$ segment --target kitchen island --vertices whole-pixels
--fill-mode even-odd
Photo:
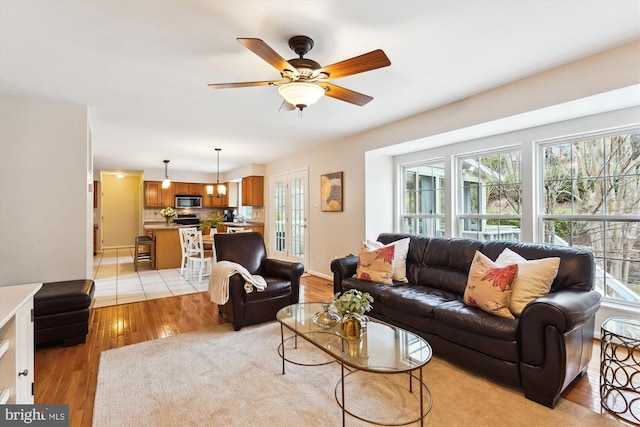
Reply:
[[[260,233],[264,236],[264,223],[252,222],[223,222],[218,228],[218,232],[222,233],[226,233],[229,226],[230,227],[240,228],[247,229],[251,229],[252,231],[256,231]]]
[[[145,232],[153,238],[155,242],[155,268],[159,270],[175,268],[180,268],[181,264],[181,252],[180,240],[178,232],[179,228],[185,228],[191,226],[179,225],[174,225],[166,226],[163,224],[152,224],[148,225],[144,225]]]

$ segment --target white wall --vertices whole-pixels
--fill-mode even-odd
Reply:
[[[436,109],[347,138],[322,145],[301,153],[297,153],[267,164],[265,170],[266,177],[305,167],[309,169],[309,198],[311,207],[308,222],[310,261],[307,270],[330,277],[330,261],[336,256],[358,251],[359,242],[386,221],[370,226],[375,209],[383,209],[396,203],[393,192],[376,191],[370,190],[378,184],[369,182],[365,164],[368,152],[398,144],[403,147],[405,153],[418,151],[424,148],[421,139],[513,116],[634,85],[640,84],[640,41],[636,41],[597,55],[562,66]],[[340,213],[319,212],[320,174],[344,170],[344,211]],[[265,198],[265,221],[270,221],[270,196]],[[585,116],[584,111],[576,110],[561,119]],[[386,177],[393,182],[393,173]],[[376,158],[376,163],[381,164],[380,158]]]
[[[87,107],[75,104],[39,100],[3,94],[0,98],[0,286],[34,282],[48,282],[92,277],[91,243],[93,194],[88,191],[92,176],[88,171],[88,130]]]

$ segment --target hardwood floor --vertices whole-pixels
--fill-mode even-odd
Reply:
[[[209,301],[207,292],[92,309],[89,332],[86,344],[68,347],[55,346],[36,349],[35,357],[35,404],[69,404],[70,426],[91,426],[100,355],[102,351],[150,340],[165,338],[202,329],[224,323],[218,314],[217,306]],[[598,386],[599,370],[599,347],[594,347],[594,353],[588,374],[576,381],[562,396],[567,399],[601,414]],[[331,299],[333,290],[328,280],[313,276],[302,277],[300,301],[326,301]]]

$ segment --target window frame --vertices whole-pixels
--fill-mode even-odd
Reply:
[[[444,159],[438,158],[423,161],[401,164],[399,169],[401,178],[401,184],[400,188],[401,194],[400,201],[399,226],[402,233],[412,233],[405,228],[405,220],[415,221],[415,234],[420,234],[418,228],[419,228],[418,221],[422,220],[435,221],[434,226],[429,230],[431,234],[421,234],[433,237],[441,237],[445,236],[446,208],[447,203],[445,182],[447,174]],[[428,175],[433,178],[435,185],[433,189],[434,203],[435,208],[433,213],[420,213],[407,211],[407,182],[406,177],[408,169],[421,167],[442,167],[442,177]],[[420,195],[418,173],[415,176],[414,201],[417,209],[418,200],[420,200]],[[436,225],[442,223],[442,229]],[[437,195],[442,195],[441,199]]]
[[[481,185],[480,181],[476,182],[478,189],[478,213],[464,213],[467,196],[464,183],[468,181],[464,179],[464,162],[470,160],[477,160],[477,158],[503,154],[510,152],[518,152],[520,156],[520,170],[519,174],[520,178],[520,191],[522,192],[525,185],[522,171],[523,161],[522,144],[512,144],[496,148],[480,151],[469,152],[453,155],[455,167],[452,175],[455,177],[453,190],[455,203],[455,215],[453,220],[455,233],[456,237],[470,238],[482,241],[488,241],[494,239],[481,239],[482,227],[478,226],[476,230],[465,230],[462,223],[473,221],[480,223],[485,223],[490,220],[503,221],[510,221],[517,220],[520,225],[517,232],[518,238],[514,241],[521,241],[522,231],[523,213],[521,209],[520,214],[491,214],[481,213],[481,191],[486,191],[486,186]],[[497,230],[499,239],[502,234],[500,232],[501,225],[497,225]],[[469,235],[475,231],[475,236]]]
[[[600,222],[606,227],[607,223],[626,222],[640,222],[640,215],[621,214],[573,214],[545,213],[544,199],[545,195],[545,149],[549,147],[580,142],[587,140],[607,138],[623,134],[640,133],[640,124],[630,125],[610,128],[535,141],[536,151],[535,157],[537,176],[534,193],[537,206],[536,215],[536,240],[546,244],[545,227],[545,221],[561,221],[575,223],[582,223],[586,222],[593,223]],[[636,308],[640,307],[640,302],[627,301],[621,298],[613,298],[608,296],[608,280],[611,281],[609,273],[600,267],[596,267],[596,280],[602,280],[602,294],[605,302],[620,306]],[[607,256],[608,252],[606,242],[603,238],[603,256],[596,256],[596,264],[600,261],[604,266],[612,258]],[[572,243],[567,241],[568,247],[573,247]],[[628,284],[624,284],[629,291],[634,292],[628,288]],[[602,168],[607,168],[606,163]]]

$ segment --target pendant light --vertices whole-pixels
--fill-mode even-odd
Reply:
[[[168,166],[169,160],[163,160],[163,161],[165,165],[165,177],[163,181],[162,182],[162,188],[165,189],[169,188],[171,183],[170,178],[169,180],[167,168]]]
[[[219,176],[220,172],[219,159],[221,148],[214,148],[217,153],[217,197],[222,197],[226,196],[226,187],[224,184],[220,184]]]

